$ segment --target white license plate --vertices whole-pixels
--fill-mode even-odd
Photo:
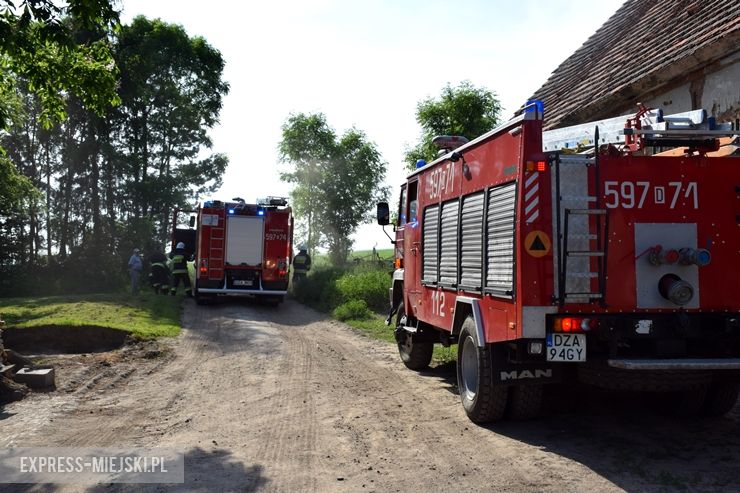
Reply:
[[[566,362],[582,362],[586,361],[586,334],[566,334],[554,333],[552,334],[547,334],[547,340],[546,357],[547,361]]]
[[[253,280],[234,280],[234,285],[237,286],[253,286]]]

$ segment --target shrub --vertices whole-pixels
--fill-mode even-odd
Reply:
[[[388,292],[391,282],[387,269],[370,264],[341,268],[323,266],[315,267],[304,281],[293,287],[293,294],[297,300],[320,310],[331,312],[340,305],[355,301],[360,301],[364,303],[365,310],[385,311],[388,306]]]
[[[311,274],[303,281],[297,285],[293,285],[293,294],[297,300],[318,309],[325,311],[330,311],[341,302],[336,287],[336,280],[345,272],[341,269],[329,267],[319,267],[312,270]]]
[[[336,282],[336,287],[341,297],[341,301],[345,302],[353,300],[361,300],[365,301],[368,307],[374,310],[379,311],[385,310],[388,305],[388,291],[391,284],[391,279],[386,270],[366,267],[358,267],[338,278]]]
[[[333,311],[333,317],[339,320],[343,321],[352,319],[357,320],[364,320],[372,317],[372,313],[369,309],[366,302],[361,299],[357,299],[348,301],[336,307]]]

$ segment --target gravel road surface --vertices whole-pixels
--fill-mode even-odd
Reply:
[[[290,492],[375,491],[379,492],[486,491],[540,492],[649,491],[740,491],[740,405],[724,418],[712,420],[666,418],[655,413],[640,394],[602,392],[580,388],[549,388],[543,418],[527,422],[506,422],[485,427],[476,426],[467,419],[459,403],[453,365],[442,365],[420,374],[404,369],[392,345],[367,338],[350,328],[291,301],[275,308],[237,301],[202,307],[186,302],[183,333],[178,339],[129,347],[115,352],[57,358],[58,388],[0,408],[0,446],[111,446],[180,447],[186,454],[185,484],[144,486],[144,491],[277,491]],[[0,485],[1,491],[142,491],[142,485]]]

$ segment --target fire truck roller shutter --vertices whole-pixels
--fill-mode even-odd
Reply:
[[[492,188],[489,191],[487,214],[487,225],[486,290],[496,296],[512,298],[514,289],[514,268],[515,264],[514,245],[516,210],[516,181],[507,184]]]
[[[483,232],[484,204],[485,193],[481,191],[463,198],[461,215],[460,276],[460,288],[478,291],[482,288]]]
[[[439,223],[439,205],[433,205],[428,207],[424,210],[422,227],[423,255],[423,268],[422,283],[436,284],[438,281],[438,245],[439,233],[438,229]]]
[[[446,286],[457,286],[458,282],[458,241],[459,237],[458,233],[459,219],[459,198],[442,204],[440,235],[440,272],[439,283]]]

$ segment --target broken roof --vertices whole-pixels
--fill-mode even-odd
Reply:
[[[555,70],[547,81],[531,98],[544,100],[545,106],[545,128],[554,128],[581,123],[607,116],[618,116],[612,112],[631,106],[656,89],[680,82],[688,82],[687,75],[735,52],[740,52],[740,0],[627,0],[618,11],[577,50]]]

